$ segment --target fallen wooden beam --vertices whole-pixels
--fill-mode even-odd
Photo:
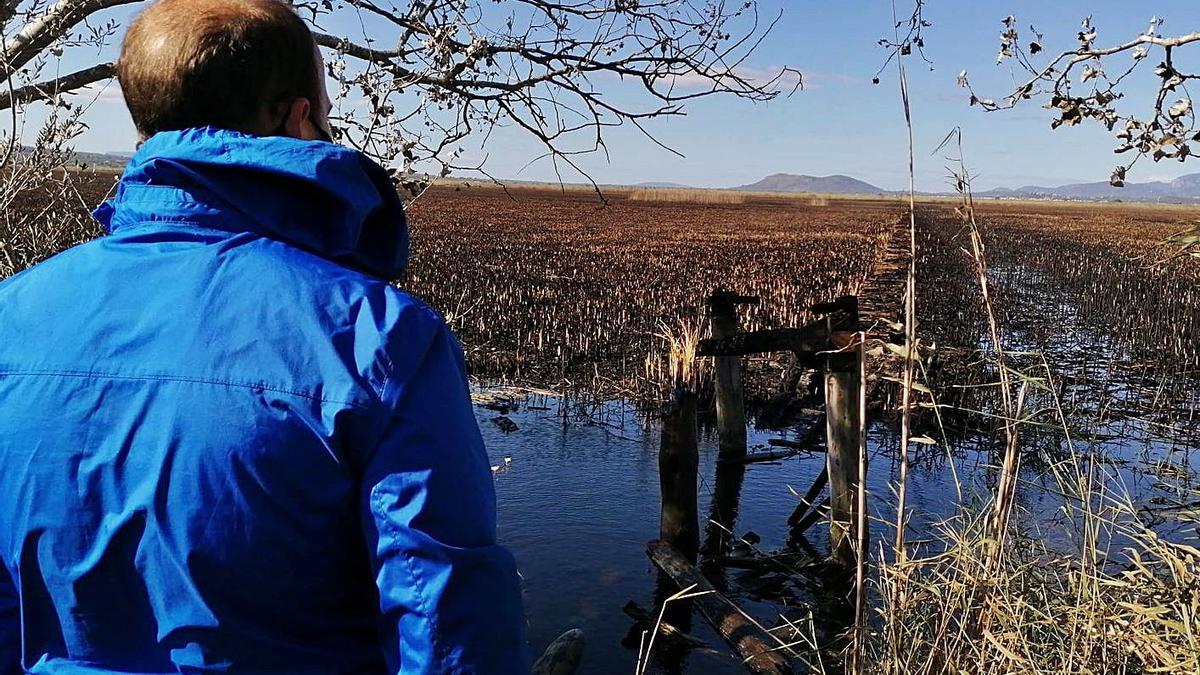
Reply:
[[[796,528],[801,521],[810,510],[816,508],[817,498],[828,482],[828,466],[822,468],[822,470],[789,518],[787,522],[790,527]]]
[[[830,499],[826,497],[797,521],[791,528],[791,536],[796,537],[800,536],[819,520],[829,514]]]
[[[815,314],[824,315],[839,312],[843,312],[854,315],[858,313],[859,300],[857,296],[849,295],[838,297],[835,301],[813,305],[809,310]]]
[[[748,668],[755,673],[784,674],[793,672],[789,661],[779,649],[780,643],[750,619],[730,600],[716,591],[710,582],[680,553],[664,542],[657,540],[650,542],[647,547],[648,555],[657,567],[670,577],[681,588],[693,588],[694,597],[690,598],[706,619],[740,655]]]
[[[729,464],[748,464],[762,462],[768,462],[791,458],[799,454],[801,450],[793,448],[787,448],[780,450],[769,450],[750,452],[742,456],[726,457],[722,457],[718,459],[719,462]]]
[[[707,648],[707,644],[682,630],[665,621],[660,621],[648,611],[631,599],[623,608],[624,613],[632,619],[645,631],[653,631],[656,626],[660,635],[669,640],[673,640],[688,648]]]
[[[701,340],[696,351],[698,356],[742,356],[762,353],[788,351],[795,353],[801,361],[811,363],[819,354],[844,347],[852,342],[854,332],[858,330],[857,301],[851,296],[818,308],[829,312],[828,316],[800,327],[763,330],[740,333],[727,337]]]

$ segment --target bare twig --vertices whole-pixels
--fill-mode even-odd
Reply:
[[[1030,25],[1032,37],[1025,46],[1015,17],[1007,16],[1003,22],[997,63],[1008,61],[1025,74],[1012,91],[1000,101],[977,96],[964,69],[958,76],[959,85],[970,91],[970,103],[989,111],[1008,110],[1027,100],[1045,98],[1047,107],[1056,111],[1052,127],[1073,126],[1089,119],[1102,124],[1118,138],[1117,153],[1133,152],[1132,160],[1115,168],[1109,179],[1113,186],[1122,187],[1129,169],[1142,157],[1149,156],[1156,162],[1166,159],[1185,161],[1192,155],[1191,142],[1200,141],[1193,101],[1186,88],[1187,81],[1200,79],[1200,75],[1181,72],[1174,58],[1175,49],[1200,42],[1200,31],[1167,37],[1161,33],[1162,20],[1154,16],[1146,31],[1122,42],[1106,47],[1097,47],[1098,33],[1089,16],[1084,19],[1076,36],[1077,47],[1063,51],[1040,66],[1034,64],[1035,56],[1043,51],[1043,35]],[[1161,50],[1162,58],[1153,71],[1157,82],[1150,114],[1139,117],[1120,113],[1116,105],[1125,97],[1125,80],[1150,59],[1151,50]],[[1132,59],[1126,64],[1114,63],[1110,57],[1127,54]]]

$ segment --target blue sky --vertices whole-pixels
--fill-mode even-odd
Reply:
[[[784,9],[783,19],[746,66],[764,72],[787,65],[805,72],[806,90],[762,105],[730,98],[712,98],[692,103],[686,117],[651,121],[647,127],[662,141],[685,155],[683,159],[656,147],[630,126],[608,132],[609,158],[594,154],[580,162],[598,182],[670,181],[698,186],[730,186],[752,182],[770,173],[847,174],[893,190],[906,184],[906,137],[894,67],[884,71],[880,86],[870,83],[887,54],[875,42],[892,31],[891,2],[876,0],[759,0],[764,14]],[[1049,112],[1033,104],[1005,112],[986,113],[967,105],[967,93],[955,85],[956,73],[965,68],[980,95],[1001,98],[1012,88],[1012,70],[994,64],[1002,18],[1014,13],[1024,32],[1032,22],[1045,36],[1045,48],[1055,52],[1075,45],[1074,35],[1083,16],[1092,14],[1102,45],[1124,41],[1144,30],[1153,14],[1165,18],[1163,33],[1187,33],[1200,29],[1200,2],[1193,0],[1120,1],[1116,0],[929,0],[926,17],[935,25],[926,32],[927,51],[933,70],[916,57],[908,59],[920,189],[933,190],[945,187],[945,161],[931,153],[951,128],[963,128],[966,154],[980,188],[1104,180],[1122,157],[1111,153],[1115,142],[1107,131],[1091,124],[1051,131]],[[496,176],[536,180],[554,180],[549,161],[526,164],[541,153],[537,144],[517,129],[502,129],[492,135],[485,150],[476,140],[464,146],[468,157],[488,156],[487,169]],[[88,115],[91,129],[77,144],[90,151],[130,151],[135,135],[115,89],[101,96]],[[1141,162],[1129,178],[1137,182],[1166,179],[1200,170],[1200,158],[1186,164]],[[1130,90],[1129,101],[1144,112],[1153,86],[1152,63],[1147,63]],[[1200,45],[1176,56],[1180,66],[1200,65]],[[636,90],[613,81],[610,95],[620,100],[635,100]]]

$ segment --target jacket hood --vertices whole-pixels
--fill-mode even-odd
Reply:
[[[389,280],[398,276],[407,264],[409,241],[403,205],[385,169],[360,153],[336,144],[281,137],[261,137],[208,127],[160,133],[145,141],[127,166],[113,199],[101,205],[93,214],[110,234],[127,227],[157,223],[198,226],[236,232],[253,232],[291,244],[352,268]]]

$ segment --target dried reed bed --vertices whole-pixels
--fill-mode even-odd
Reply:
[[[924,208],[919,218],[922,333],[974,356],[975,371],[940,372],[938,393],[964,386],[984,394],[956,405],[996,437],[986,480],[955,485],[961,496],[953,515],[934,524],[919,542],[883,556],[876,582],[879,632],[864,644],[871,673],[1200,673],[1200,553],[1194,536],[1160,533],[1164,518],[1130,495],[1124,476],[1089,435],[1122,415],[1170,443],[1188,443],[1179,413],[1194,417],[1196,357],[1195,348],[1167,337],[1194,329],[1196,260],[1178,259],[1162,265],[1159,241],[1178,224],[1146,211],[1067,211],[1056,206],[1013,213],[991,204],[980,219],[969,197],[955,214],[940,206]],[[1181,524],[1195,519],[1199,495],[1186,468],[1165,491],[1175,496],[1169,518]],[[1114,393],[1132,387],[1125,369],[1131,353],[1141,360],[1158,392],[1133,389],[1144,410],[1122,410]],[[1058,286],[1078,293],[1077,302],[1042,304],[1042,289]],[[1044,499],[1058,506],[1056,518],[1021,507]],[[1079,358],[1108,364],[1099,375],[1075,367]],[[947,299],[970,300],[955,311]],[[1089,330],[1113,339],[1092,341]]]
[[[742,203],[710,204],[685,201],[633,201],[613,192],[607,205],[587,190],[512,185],[508,190],[475,184],[434,188],[409,207],[413,241],[412,264],[401,285],[424,298],[445,315],[461,336],[474,375],[533,384],[655,395],[658,361],[666,355],[657,334],[662,324],[699,317],[707,294],[718,286],[763,297],[762,305],[746,309],[743,325],[747,330],[797,325],[813,319],[807,307],[859,289],[896,217],[895,202],[842,200],[814,212],[792,196],[746,195]],[[100,234],[88,212],[112,191],[114,172],[71,173],[49,181],[30,178],[6,196],[0,243],[0,277],[19,271],[69,246]],[[750,365],[769,382],[787,363],[759,359]]]
[[[660,323],[698,317],[708,294],[717,286],[762,297],[762,304],[745,312],[743,327],[748,330],[801,324],[812,319],[808,306],[857,290],[897,217],[894,201],[847,201],[814,212],[795,199],[760,197],[738,204],[710,206],[679,202],[637,202],[613,198],[606,206],[586,192],[527,188],[511,189],[512,197],[499,190],[473,188],[459,191],[434,189],[412,207],[414,249],[412,267],[402,284],[446,314],[466,345],[472,372],[478,376],[626,391],[658,391],[646,377],[646,363],[661,357]]]
[[[676,202],[694,204],[745,204],[745,194],[728,190],[708,189],[676,188],[643,188],[633,190],[627,194],[630,201],[647,202]]]
[[[997,293],[997,309],[1021,351],[1056,353],[1053,365],[1060,379],[1068,417],[1093,416],[1101,409],[1106,410],[1110,433],[1125,433],[1112,425],[1122,420],[1145,420],[1200,432],[1196,410],[1200,405],[1196,384],[1200,379],[1200,260],[1186,256],[1173,257],[1162,241],[1191,222],[1192,212],[1171,208],[1136,206],[980,202],[978,207]],[[962,388],[993,381],[994,369],[978,368],[966,373],[970,353],[985,341],[986,321],[968,259],[959,252],[964,246],[961,221],[947,205],[927,205],[919,210],[920,263],[925,282],[920,289],[923,325],[936,332],[940,356],[931,366],[931,378],[939,391],[961,398],[963,408],[979,409],[979,390]]]
[[[1113,349],[1147,358],[1200,368],[1200,265],[1195,258],[1170,256],[1172,250],[1161,245],[1164,239],[1194,223],[1196,213],[1141,207],[1085,208],[1053,205],[1019,214],[990,204],[983,213],[991,229],[993,264],[1014,270],[1017,263],[1043,274],[1046,282],[1070,289],[1079,299],[1079,315],[1097,331],[1102,329],[1119,337]],[[1009,287],[1023,280],[1011,279]]]

